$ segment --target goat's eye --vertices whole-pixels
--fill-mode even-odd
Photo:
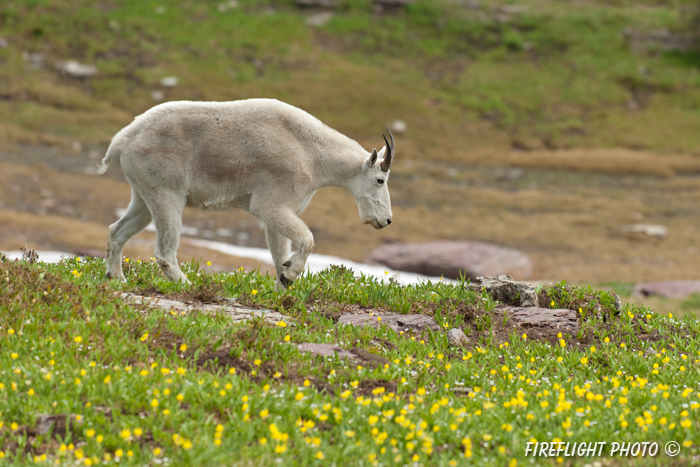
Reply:
[[[377,179],[377,181],[380,185],[383,184],[384,184],[384,180],[382,179]]]

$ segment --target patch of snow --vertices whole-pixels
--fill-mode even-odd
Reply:
[[[73,257],[74,255],[65,252],[55,251],[37,251],[39,261],[47,263],[56,263],[60,261],[65,258]],[[8,258],[12,260],[20,259],[24,256],[22,251],[14,250],[16,251],[12,251],[0,252]]]
[[[394,277],[402,284],[415,284],[427,281],[436,282],[442,281],[452,283],[458,283],[458,281],[400,271],[380,266],[369,265],[338,257],[329,255],[316,254],[312,253],[307,260],[306,270],[317,273],[327,268],[331,265],[341,265],[353,270],[356,275],[364,274],[380,279],[385,282]],[[221,242],[183,237],[182,241],[194,246],[210,249],[222,253],[234,256],[272,263],[272,258],[269,250],[260,248],[244,247]]]

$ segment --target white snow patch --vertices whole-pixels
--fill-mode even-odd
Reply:
[[[59,262],[63,259],[73,257],[74,255],[69,253],[57,251],[37,251],[38,257],[38,261],[48,263],[55,263]],[[13,260],[20,259],[24,256],[22,251],[14,250],[16,251],[10,251],[2,252],[8,259]]]
[[[437,277],[432,277],[414,273],[399,271],[385,267],[365,264],[334,256],[311,253],[307,261],[306,270],[317,273],[327,268],[331,265],[341,265],[351,269],[357,275],[363,274],[375,277],[386,282],[390,278],[394,277],[402,284],[415,284],[427,281],[457,283],[455,280]],[[182,237],[182,241],[194,246],[210,249],[221,253],[244,258],[249,258],[269,263],[273,263],[269,250],[260,248],[238,246],[222,242]]]

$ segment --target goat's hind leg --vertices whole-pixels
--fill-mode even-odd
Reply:
[[[124,279],[122,268],[122,255],[124,246],[129,239],[140,232],[151,222],[152,216],[146,204],[141,196],[132,188],[132,198],[126,213],[115,223],[109,227],[109,231],[106,254],[106,277],[109,279],[115,278],[120,279]]]
[[[173,192],[159,192],[155,199],[149,199],[147,203],[152,213],[157,233],[156,247],[154,255],[159,266],[166,277],[172,281],[180,281],[184,283],[190,282],[178,266],[177,255],[177,250],[179,243],[182,224],[182,215],[185,204],[184,198]]]

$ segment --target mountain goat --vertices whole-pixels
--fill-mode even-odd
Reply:
[[[132,188],[131,202],[124,216],[109,227],[106,260],[106,278],[123,278],[121,258],[125,243],[154,220],[157,233],[157,241],[154,255],[165,276],[170,280],[189,282],[179,267],[176,255],[180,237],[183,210],[187,206],[208,210],[245,209],[257,218],[264,230],[276,271],[276,287],[286,289],[303,270],[314,245],[312,233],[298,216],[303,211],[319,188],[330,186],[345,188],[355,197],[361,221],[378,229],[386,227],[393,221],[387,182],[394,154],[394,138],[390,131],[391,145],[384,136],[385,148],[367,152],[355,141],[330,128],[303,110],[273,99],[251,99],[231,102],[169,102],[151,108],[115,135],[97,172],[103,175],[112,159],[120,158],[122,169]],[[291,242],[298,250],[291,255]]]

